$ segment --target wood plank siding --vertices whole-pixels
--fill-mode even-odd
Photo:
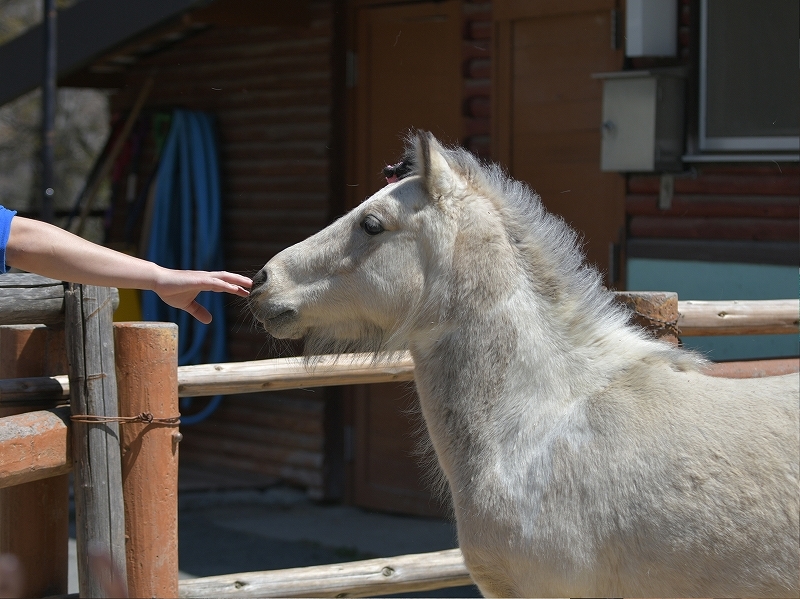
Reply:
[[[491,0],[472,0],[463,3],[463,37],[462,50],[464,79],[463,96],[464,137],[463,146],[475,154],[488,160],[491,156],[491,85],[492,5]]]
[[[628,255],[632,257],[786,264],[797,264],[800,235],[800,169],[795,163],[761,165],[699,165],[674,179],[674,195],[668,208],[659,208],[659,180],[657,176],[633,175],[628,178],[626,199]]]
[[[329,148],[331,132],[332,76],[332,2],[314,1],[309,3],[310,22],[299,26],[212,26],[139,62],[127,70],[125,87],[112,97],[112,110],[123,111],[129,107],[146,78],[152,75],[156,80],[146,108],[152,111],[177,107],[211,112],[216,116],[223,185],[223,232],[226,269],[252,275],[276,253],[323,228],[331,217]],[[226,397],[213,415],[202,423],[182,428],[181,461],[208,469],[250,471],[262,480],[277,479],[306,488],[313,497],[325,496],[325,401],[329,390],[287,391]],[[271,340],[263,331],[257,330],[244,303],[231,298],[228,307],[230,361],[258,359],[296,353],[297,347]]]

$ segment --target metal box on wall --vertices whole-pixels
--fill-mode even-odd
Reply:
[[[683,71],[678,69],[656,69],[594,74],[594,77],[603,80],[601,171],[634,172],[676,172],[682,169],[682,156],[684,152],[684,101],[685,79]]]

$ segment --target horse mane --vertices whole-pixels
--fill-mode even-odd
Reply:
[[[528,275],[543,279],[555,288],[542,290],[545,295],[561,301],[565,298],[579,299],[583,309],[589,308],[594,317],[608,318],[623,326],[630,319],[627,311],[613,300],[613,296],[603,288],[601,275],[597,269],[586,261],[581,238],[562,218],[547,211],[537,193],[525,183],[514,179],[498,164],[481,160],[464,148],[452,146],[441,149],[454,171],[467,182],[473,191],[487,198],[503,216],[503,222],[508,234],[520,251],[527,266],[535,270]],[[403,161],[411,167],[405,176],[418,175],[420,170],[414,160],[413,148],[408,146]],[[412,143],[414,139],[408,138],[407,143]]]
[[[585,323],[589,320],[599,323],[603,331],[627,329],[648,345],[648,353],[654,358],[666,359],[676,370],[697,370],[705,364],[705,360],[699,355],[654,340],[650,335],[632,323],[633,314],[615,299],[613,294],[603,286],[602,276],[598,269],[586,260],[581,237],[561,217],[546,211],[539,195],[527,184],[514,179],[498,164],[482,160],[460,146],[442,146],[441,150],[453,170],[468,183],[472,191],[488,199],[503,217],[503,224],[510,239],[519,250],[532,286],[543,298],[557,304],[574,331],[586,331]],[[408,135],[403,163],[410,165],[405,176],[420,174],[413,149],[413,136]]]

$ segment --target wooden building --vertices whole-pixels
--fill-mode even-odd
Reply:
[[[712,149],[699,146],[700,82],[707,54],[700,51],[710,0],[675,0],[675,52],[669,57],[625,56],[625,0],[463,0],[423,1],[353,0],[172,2],[172,8],[133,32],[125,30],[93,54],[64,67],[59,84],[111,89],[113,112],[124,115],[149,77],[155,81],[145,107],[151,113],[176,107],[212,112],[216,117],[222,164],[226,269],[252,274],[279,250],[310,235],[384,185],[380,169],[400,156],[404,133],[411,128],[429,129],[440,138],[502,163],[512,176],[530,183],[546,204],[584,234],[587,257],[605,272],[608,285],[624,289],[628,261],[670,259],[797,265],[799,181],[796,110],[774,145]],[[424,461],[415,456],[421,421],[414,415],[413,385],[374,385],[227,397],[210,419],[184,430],[181,463],[215,471],[248,473],[301,486],[313,497],[346,501],[369,508],[424,514],[443,513],[425,480]],[[686,125],[677,132],[686,148],[678,173],[601,171],[603,83],[592,74],[677,67],[683,69],[687,84],[683,104]],[[244,306],[233,301],[229,307],[229,352],[233,361],[265,358],[299,349],[273,341],[253,326]],[[84,0],[67,11],[82,9],[85,36],[92,36],[91,5],[101,0]],[[665,181],[674,187],[667,204],[660,193]],[[796,109],[797,86],[785,92]]]

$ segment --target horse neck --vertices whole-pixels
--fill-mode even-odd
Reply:
[[[497,304],[489,311],[462,312],[457,319],[417,337],[409,346],[415,361],[415,376],[423,413],[441,465],[454,491],[468,481],[482,480],[489,487],[493,479],[487,470],[519,458],[508,454],[520,443],[523,448],[533,446],[576,409],[576,403],[602,385],[609,372],[603,372],[600,345],[594,341],[604,333],[601,325],[587,321],[581,335],[565,335],[566,319],[555,316],[544,302],[532,300],[529,293],[519,292]]]

